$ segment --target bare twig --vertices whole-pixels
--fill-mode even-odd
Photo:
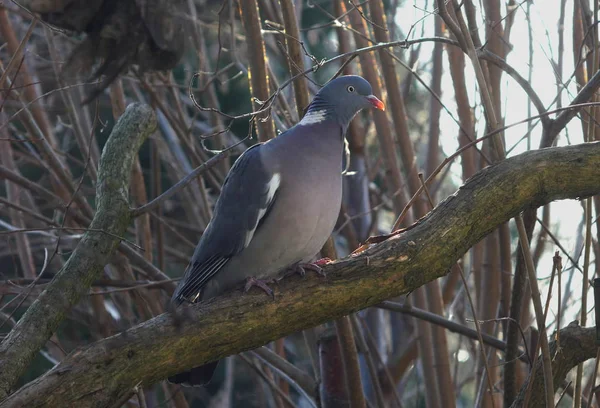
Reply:
[[[340,344],[340,351],[341,351],[347,390],[349,399],[349,404],[350,408],[362,408],[366,406],[362,383],[360,370],[354,334],[352,328],[350,317],[345,316],[335,321],[335,326]]]

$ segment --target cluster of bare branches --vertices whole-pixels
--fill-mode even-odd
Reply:
[[[597,354],[592,322],[589,283],[598,270],[600,190],[596,92],[600,86],[597,2],[560,0],[555,26],[559,29],[542,44],[538,5],[523,1],[437,1],[424,4],[401,2],[228,0],[182,2],[171,10],[174,21],[185,21],[186,49],[174,70],[153,72],[122,42],[119,55],[136,56],[115,66],[110,53],[92,53],[93,63],[118,68],[107,90],[89,104],[81,103],[99,90],[67,65],[78,46],[72,32],[51,26],[37,1],[0,4],[0,349],[0,406],[65,406],[76,401],[83,406],[225,406],[397,407],[421,404],[431,407],[553,406],[571,399],[575,407],[597,404]],[[388,110],[362,113],[348,128],[344,199],[336,229],[322,255],[345,260],[327,267],[329,279],[283,283],[274,302],[258,295],[231,295],[192,308],[192,319],[175,328],[164,307],[211,215],[213,205],[234,158],[255,140],[267,141],[299,121],[319,85],[340,74],[361,74],[386,103]],[[223,364],[218,377],[208,388],[186,390],[162,380],[180,370],[243,351]],[[551,200],[584,197],[580,207],[553,207]],[[550,67],[554,75],[542,88],[536,77]],[[414,13],[423,15],[406,27],[398,23]],[[511,106],[524,106],[516,117]],[[155,66],[171,69],[175,61]],[[466,182],[453,198],[444,199]]]

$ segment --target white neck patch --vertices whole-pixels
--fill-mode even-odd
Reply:
[[[320,123],[324,121],[325,121],[327,111],[325,110],[318,110],[316,111],[311,111],[306,114],[298,124],[301,125],[307,125]]]

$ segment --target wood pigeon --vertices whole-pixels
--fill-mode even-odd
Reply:
[[[320,266],[311,263],[334,229],[342,201],[342,159],[344,152],[344,137],[350,121],[362,109],[372,107],[383,110],[385,105],[372,92],[371,85],[360,76],[342,76],[331,81],[318,92],[309,106],[306,114],[298,124],[268,142],[252,146],[239,157],[229,172],[214,210],[213,217],[196,248],[192,258],[172,298],[172,305],[178,306],[185,301],[194,302],[211,298],[237,287],[246,280],[246,291],[256,285],[272,296],[272,292],[267,284],[282,271],[290,270],[304,273],[304,268],[320,271]],[[218,362],[214,362],[171,377],[169,381],[185,385],[204,385],[210,380]]]

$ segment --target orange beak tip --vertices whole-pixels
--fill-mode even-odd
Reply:
[[[382,111],[385,111],[385,106],[383,102],[375,96],[373,95],[369,95],[367,98],[369,101],[373,106],[373,107]]]

